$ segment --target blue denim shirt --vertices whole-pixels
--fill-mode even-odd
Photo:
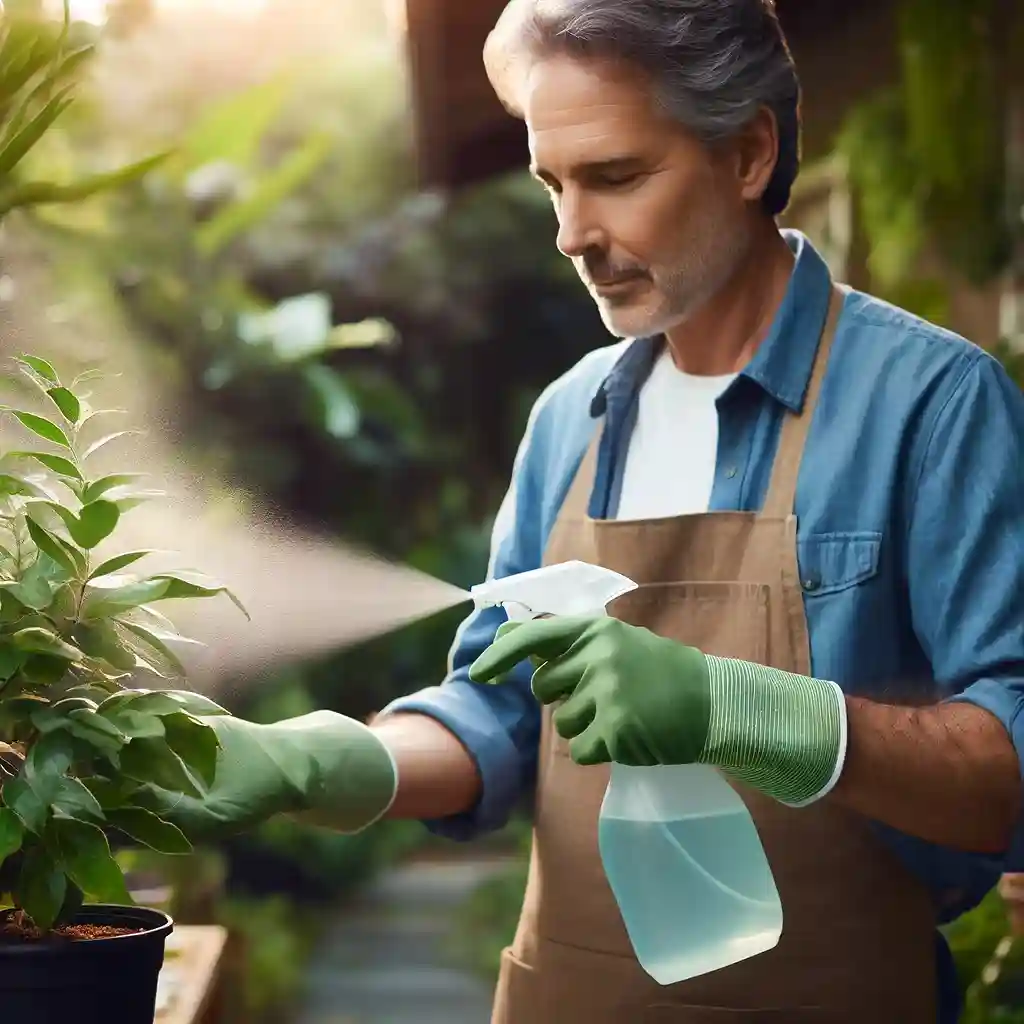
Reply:
[[[996,360],[971,343],[868,295],[853,291],[847,296],[804,454],[797,487],[798,549],[814,676],[837,681],[850,695],[971,701],[997,716],[1024,757],[1024,448],[1024,396]],[[614,517],[640,388],[658,351],[657,339],[638,339],[595,349],[546,390],[533,409],[493,531],[489,579],[537,568],[565,494],[594,431],[605,425],[589,512],[596,518]],[[784,413],[801,408],[829,297],[829,275],[824,261],[803,234],[785,232],[796,257],[794,273],[771,330],[751,361],[719,400],[720,436],[711,510],[758,510],[763,504]],[[439,834],[462,840],[501,826],[535,776],[540,717],[524,663],[503,686],[476,685],[467,679],[468,667],[492,639],[505,613],[490,609],[470,614],[457,633],[445,682],[395,701],[387,710],[417,711],[435,717],[457,735],[476,759],[483,780],[482,798],[472,812],[427,825]],[[945,849],[878,825],[883,835],[932,891],[943,921],[954,918],[980,900],[1006,869],[1024,870],[1024,815],[1018,838],[1003,858]],[[942,945],[946,1002],[942,1020],[955,1020],[957,1011],[948,957]]]

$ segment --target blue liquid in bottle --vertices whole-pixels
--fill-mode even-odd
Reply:
[[[740,797],[713,767],[694,765],[635,768],[614,764],[599,821],[599,844],[604,868],[641,967],[663,986],[714,971],[775,947],[782,932],[782,908],[772,873],[754,824]]]

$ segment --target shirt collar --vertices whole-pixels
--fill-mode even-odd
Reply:
[[[787,228],[781,233],[795,256],[795,264],[784,296],[768,334],[751,360],[741,373],[762,387],[767,393],[794,412],[799,412],[802,408],[821,333],[828,312],[831,278],[826,262],[803,233]],[[600,387],[591,404],[591,415],[597,417],[604,414],[609,398],[634,390],[648,374],[660,347],[660,338],[647,337],[636,339],[628,346]]]

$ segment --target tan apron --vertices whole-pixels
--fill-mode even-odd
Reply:
[[[777,948],[729,967],[674,986],[660,987],[638,965],[599,858],[597,819],[609,776],[608,766],[577,767],[545,711],[540,743],[533,843],[527,890],[515,941],[503,954],[491,1024],[794,1024],[835,1021],[862,1024],[936,1024],[935,914],[925,888],[896,859],[863,820],[825,800],[800,810],[786,807],[746,787],[736,787],[754,817],[780,893],[784,915],[783,934]],[[598,437],[591,445],[570,488],[544,553],[546,565],[578,558],[622,572],[640,585],[608,610],[616,617],[713,654],[744,659],[810,675],[809,643],[797,557],[794,499],[799,465],[845,293],[835,288],[801,415],[786,415],[763,512],[718,512],[642,521],[593,520],[586,515],[595,472]]]

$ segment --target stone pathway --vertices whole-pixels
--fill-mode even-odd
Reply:
[[[492,997],[490,986],[450,961],[446,946],[456,909],[478,884],[508,864],[500,859],[467,858],[443,862],[415,861],[390,870],[371,886],[326,934],[309,967],[305,1000],[296,1018],[296,1024],[488,1024]]]

